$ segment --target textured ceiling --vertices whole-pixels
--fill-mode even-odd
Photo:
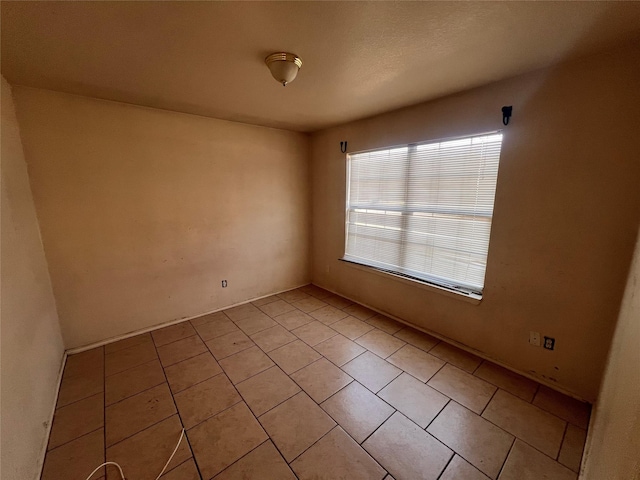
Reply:
[[[243,122],[302,131],[312,131],[474,87],[640,38],[640,2],[154,2],[1,2],[1,71],[10,83],[36,87]],[[305,61],[297,79],[286,88],[276,83],[262,61],[267,54],[281,50],[295,52]]]

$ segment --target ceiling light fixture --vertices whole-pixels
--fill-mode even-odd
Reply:
[[[265,58],[265,62],[275,80],[276,80],[284,86],[291,82],[295,79],[302,64],[302,60],[295,54],[283,52],[279,52],[271,54]]]

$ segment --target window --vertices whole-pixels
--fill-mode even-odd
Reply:
[[[346,234],[345,260],[361,264],[420,281],[434,284],[468,295],[481,295],[483,289],[502,137],[500,131],[488,134],[408,145],[348,155]]]

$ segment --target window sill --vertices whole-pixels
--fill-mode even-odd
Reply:
[[[452,298],[476,305],[480,304],[482,300],[482,296],[475,294],[469,294],[450,289],[434,284],[408,278],[385,271],[378,268],[362,264],[341,258],[340,261],[349,266],[356,269],[395,280],[399,282],[404,283],[410,286],[441,294]]]

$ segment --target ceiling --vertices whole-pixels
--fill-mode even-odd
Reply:
[[[10,83],[291,130],[312,131],[453,93],[628,42],[640,38],[640,2],[179,2],[1,2],[1,70]],[[269,52],[288,51],[298,54],[304,63],[297,79],[285,88],[272,79],[263,61]]]

